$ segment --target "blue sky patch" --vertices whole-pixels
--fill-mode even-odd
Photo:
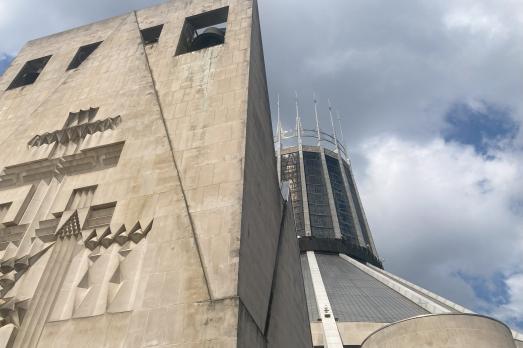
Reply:
[[[472,275],[461,272],[457,272],[457,276],[467,283],[472,289],[474,293],[479,299],[483,300],[486,305],[481,305],[476,308],[471,308],[475,311],[487,315],[492,315],[494,310],[504,305],[509,304],[511,300],[508,287],[506,283],[507,276],[500,272],[495,273],[489,278]],[[523,318],[515,317],[509,318],[502,318],[503,321],[517,330],[523,330]]]
[[[510,299],[509,289],[505,281],[506,279],[505,275],[499,272],[495,273],[489,278],[466,274],[462,272],[458,272],[458,276],[471,286],[476,296],[487,303],[497,307],[509,303]]]
[[[457,103],[452,106],[446,114],[445,119],[447,127],[441,132],[446,142],[456,142],[461,144],[473,146],[476,152],[482,155],[487,155],[489,150],[498,145],[500,141],[507,140],[512,140],[517,134],[519,127],[517,123],[510,117],[510,109],[483,102],[480,108],[473,108],[465,103]]]
[[[8,67],[13,57],[12,57],[8,55],[4,55],[0,54],[0,75],[4,74],[3,73]]]

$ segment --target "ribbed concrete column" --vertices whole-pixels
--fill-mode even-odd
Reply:
[[[300,175],[301,181],[302,199],[302,203],[304,219],[304,227],[306,236],[311,236],[311,230],[309,210],[308,201],[306,181],[304,167],[304,162],[303,149],[301,145],[299,147],[299,157]]]

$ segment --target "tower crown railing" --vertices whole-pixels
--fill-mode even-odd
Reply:
[[[300,144],[304,146],[320,146],[339,154],[346,159],[348,158],[347,150],[333,135],[322,130],[319,131],[315,129],[302,129],[299,135],[297,130],[288,131],[282,130],[280,136],[276,135],[274,139],[275,146],[284,149],[294,147],[298,147]]]

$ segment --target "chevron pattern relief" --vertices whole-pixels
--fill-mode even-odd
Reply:
[[[78,142],[84,139],[88,136],[99,132],[103,132],[110,129],[114,131],[121,122],[121,116],[115,116],[117,117],[107,118],[102,120],[74,125],[63,129],[34,136],[29,142],[28,145],[33,146],[41,146],[45,144],[50,144],[55,143],[66,144],[70,142]]]
[[[153,220],[146,223],[137,222],[132,228],[128,229],[123,224],[117,225],[103,225],[96,228],[83,229],[81,233],[84,237],[80,239],[84,243],[85,249],[78,247],[62,286],[58,293],[55,305],[49,321],[57,321],[99,315],[107,312],[114,313],[132,310],[142,267],[146,243],[142,242],[152,228]],[[77,214],[73,214],[69,223],[64,225],[59,232],[69,236],[76,227],[76,218]],[[84,224],[86,226],[89,217]]]

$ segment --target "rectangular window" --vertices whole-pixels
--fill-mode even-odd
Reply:
[[[223,44],[225,40],[226,29],[228,14],[228,7],[224,7],[219,9],[214,10],[190,17],[186,17],[182,30],[176,53],[176,55],[179,55],[218,45]]]
[[[158,42],[163,28],[163,24],[151,27],[140,30],[142,39],[144,45],[150,45]]]
[[[71,210],[85,208],[90,206],[95,192],[97,187],[96,184],[95,186],[91,186],[74,189],[67,205],[66,210]]]
[[[111,221],[116,206],[116,202],[114,202],[105,204],[91,207],[88,216],[84,225],[84,229],[97,228],[109,225]]]
[[[26,62],[20,71],[15,78],[11,83],[7,89],[9,90],[27,85],[34,83],[44,68],[51,57],[51,55],[47,56],[36,59]]]
[[[77,112],[70,112],[68,118],[64,127],[64,129],[92,122],[97,113],[99,108],[98,107],[94,108],[90,107],[92,108],[90,108],[86,110],[81,110]]]
[[[97,42],[82,46],[79,48],[69,65],[67,69],[68,70],[74,69],[80,66],[98,47],[102,42],[102,41],[98,42]]]
[[[0,204],[0,227],[2,227],[2,221],[5,216],[6,216],[9,209],[11,205],[11,201],[10,203]]]

